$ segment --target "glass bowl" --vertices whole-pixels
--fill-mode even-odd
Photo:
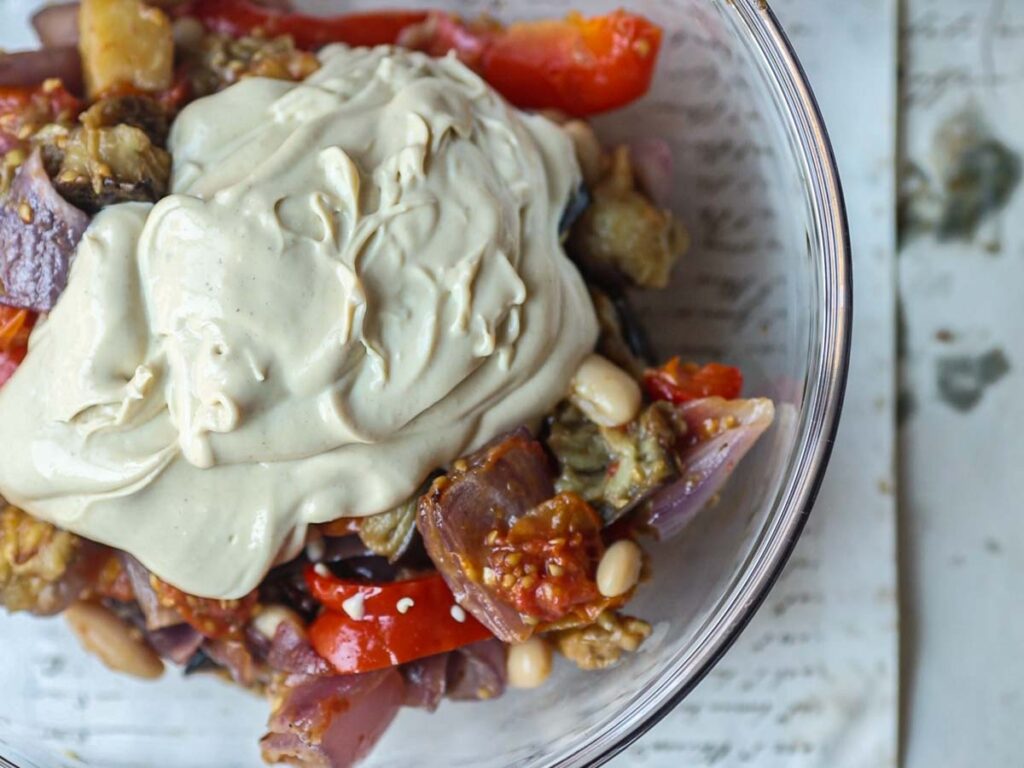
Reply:
[[[628,611],[653,623],[654,634],[640,651],[609,671],[583,673],[561,661],[545,687],[480,704],[445,703],[434,715],[406,709],[367,761],[366,766],[528,767],[596,765],[612,757],[660,719],[694,687],[736,639],[771,588],[801,532],[824,471],[838,419],[847,365],[851,304],[849,245],[839,181],[825,129],[800,65],[764,0],[631,0],[627,5],[664,25],[665,43],[654,88],[642,103],[596,122],[608,142],[654,136],[667,138],[675,152],[674,208],[692,232],[693,244],[669,291],[637,294],[634,299],[658,353],[727,361],[745,369],[747,394],[770,396],[777,404],[777,422],[740,466],[720,500],[676,540],[652,547],[652,579],[642,587]],[[4,616],[0,620],[3,654],[0,670],[0,752],[19,765],[181,768],[224,768],[260,765],[257,743],[268,709],[263,701],[210,677],[184,680],[172,671],[153,684],[113,676],[78,649],[60,621]],[[573,7],[569,2],[485,3],[393,3],[449,7],[472,16],[486,10],[501,17],[563,15]],[[0,3],[0,47],[30,45],[24,17],[33,3]],[[315,11],[373,7],[374,3],[305,2]],[[586,2],[586,13],[599,13],[621,5],[614,2]]]

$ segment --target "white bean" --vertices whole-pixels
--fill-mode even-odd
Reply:
[[[507,672],[508,684],[515,688],[535,688],[543,684],[550,674],[552,663],[552,654],[550,646],[543,638],[533,637],[522,643],[510,646],[508,650],[507,663]]]
[[[157,654],[143,639],[140,633],[105,607],[96,603],[78,602],[64,610],[64,616],[69,626],[85,649],[96,656],[110,669],[145,679],[156,679],[164,672],[164,664]]]
[[[561,126],[573,142],[578,162],[579,162],[584,180],[589,187],[593,188],[601,179],[603,167],[603,151],[599,140],[590,125],[581,120],[570,120]]]
[[[273,639],[279,625],[285,622],[292,624],[300,634],[305,635],[305,627],[303,622],[296,612],[286,606],[272,604],[263,606],[259,612],[252,620],[252,625],[260,634],[269,639]]]
[[[642,553],[638,545],[626,538],[615,543],[607,549],[599,563],[596,577],[596,581],[599,592],[606,597],[617,597],[631,590],[638,582],[642,565]]]
[[[627,423],[635,417],[642,403],[642,394],[638,383],[627,373],[600,355],[592,354],[584,360],[573,379],[570,400],[590,419],[601,426],[616,427]]]

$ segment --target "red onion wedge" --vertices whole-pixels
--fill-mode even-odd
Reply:
[[[401,669],[405,682],[404,706],[434,711],[444,697],[459,701],[489,700],[501,696],[506,689],[506,645],[494,638],[467,645],[444,654],[422,658],[402,665]]]
[[[267,762],[338,768],[349,768],[367,755],[397,714],[404,697],[404,682],[396,667],[359,675],[340,675],[320,677],[290,676],[274,694],[279,703],[269,720],[269,732],[261,741],[263,756]]]
[[[130,581],[136,601],[145,619],[146,630],[154,631],[177,626],[185,621],[176,609],[161,605],[160,601],[150,581],[150,572],[136,559],[126,553],[120,553],[121,561]]]
[[[151,647],[162,657],[182,666],[189,661],[203,643],[204,639],[202,635],[190,625],[185,622],[151,631],[146,632],[146,638]]]
[[[282,621],[277,627],[266,656],[266,662],[273,669],[284,672],[314,676],[331,675],[334,671],[330,664],[316,653],[312,647],[304,631],[291,622]]]
[[[455,700],[489,700],[501,696],[504,692],[507,680],[506,669],[506,646],[496,639],[489,639],[451,651],[447,671],[446,691],[448,698]]]
[[[0,87],[13,86],[34,86],[52,78],[60,79],[68,90],[74,93],[80,93],[82,89],[82,72],[81,61],[77,46],[64,46],[38,50],[9,53],[0,53]]]
[[[201,646],[206,655],[212,660],[225,669],[235,682],[244,687],[249,687],[255,684],[260,678],[260,669],[257,661],[252,652],[243,641],[230,639],[218,639],[214,640],[206,639]]]
[[[667,539],[680,533],[720,490],[738,463],[772,422],[775,409],[771,401],[765,398],[726,400],[715,396],[691,401],[677,407],[688,426],[688,437],[682,438],[686,446],[681,453],[682,472],[679,479],[657,492],[651,500],[647,509],[645,522],[654,530],[659,539]]]
[[[0,303],[45,312],[50,311],[66,286],[70,264],[75,249],[89,222],[86,214],[63,199],[54,187],[44,167],[40,151],[36,149],[18,170],[6,199],[0,201],[0,281],[6,290],[0,298]]]
[[[76,46],[79,38],[79,2],[70,2],[46,6],[32,15],[31,20],[32,25],[38,37],[44,48]]]
[[[637,184],[656,206],[664,208],[670,206],[674,183],[674,159],[672,149],[666,140],[656,137],[645,137],[635,139],[629,142],[630,157]]]
[[[445,653],[414,660],[400,667],[405,683],[404,706],[425,709],[432,712],[436,709],[446,692],[447,674],[451,659],[451,653]]]

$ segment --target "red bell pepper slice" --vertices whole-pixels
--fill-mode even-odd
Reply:
[[[198,18],[208,29],[236,36],[259,30],[268,35],[290,35],[299,48],[313,49],[336,42],[359,46],[400,43],[440,56],[452,50],[513,104],[530,109],[554,108],[579,117],[622,107],[643,95],[649,88],[661,43],[662,30],[647,18],[620,10],[606,15],[587,18],[574,12],[565,19],[514,23],[508,26],[484,22],[468,24],[447,13],[410,11],[384,11],[325,17],[280,12],[254,5],[248,0],[198,0],[184,11]],[[408,28],[430,19],[416,30]]]
[[[35,313],[29,310],[5,306],[0,306],[0,387],[4,384],[12,375],[26,355],[29,335],[37,317]]]
[[[654,400],[665,400],[677,404],[700,398],[716,396],[726,399],[736,399],[741,393],[743,381],[742,373],[738,368],[717,363],[711,363],[701,366],[691,363],[682,364],[677,356],[661,366],[644,372],[644,383],[650,397]]]
[[[304,49],[316,49],[332,43],[343,43],[354,46],[371,46],[396,43],[400,32],[408,26],[424,21],[428,15],[425,11],[382,11],[348,14],[329,17],[312,16],[299,13],[285,13],[256,5],[248,0],[198,0],[184,12],[199,19],[208,29],[237,37],[258,30],[269,36],[290,35],[297,47]]]
[[[642,16],[619,10],[606,15],[587,18],[573,12],[564,19],[521,22],[504,27],[492,24],[467,25],[453,16],[438,13],[433,20],[433,37],[412,43],[434,55],[442,55],[452,50],[515,106],[533,109],[555,108],[572,115],[583,116],[619,108],[641,97],[649,89],[662,39],[662,29]]]
[[[470,615],[457,606],[451,593],[440,574],[389,583],[368,583],[345,580],[329,575],[321,575],[310,566],[306,571],[306,580],[312,594],[326,608],[308,629],[312,647],[342,674],[361,673],[390,667],[420,658],[441,653],[491,637],[491,633]]]

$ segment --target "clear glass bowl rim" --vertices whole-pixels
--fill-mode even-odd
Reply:
[[[742,633],[780,576],[806,524],[825,473],[834,442],[844,397],[849,363],[852,316],[852,266],[849,230],[840,178],[834,153],[817,101],[793,47],[766,0],[725,0],[757,45],[777,89],[782,94],[802,150],[813,201],[813,214],[819,229],[824,276],[820,347],[809,371],[810,386],[804,408],[809,428],[802,432],[781,512],[775,516],[772,530],[763,533],[727,606],[716,615],[692,664],[677,664],[666,670],[658,686],[628,709],[620,720],[606,726],[557,763],[563,768],[590,768],[604,764],[632,744],[674,709],[706,676]]]

